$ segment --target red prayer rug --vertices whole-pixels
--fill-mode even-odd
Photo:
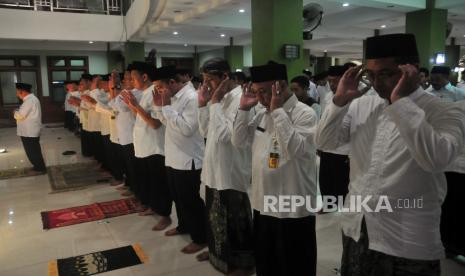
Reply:
[[[88,222],[100,220],[113,217],[125,215],[138,212],[138,208],[140,207],[135,198],[125,198],[127,199],[122,199],[81,206],[50,211],[41,212],[43,225],[43,229],[50,229]]]

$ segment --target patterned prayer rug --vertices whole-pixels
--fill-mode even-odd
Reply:
[[[138,212],[139,208],[140,207],[135,198],[125,198],[127,199],[122,199],[75,207],[50,211],[41,212],[41,214],[43,225],[43,229],[49,229],[67,226],[87,222],[100,220],[113,217],[125,215]]]
[[[139,244],[134,244],[136,245],[122,247],[103,251],[96,252],[68,258],[50,261],[48,266],[49,270],[49,276],[82,276],[93,275],[140,264],[148,262],[148,258],[143,251]]]
[[[108,183],[111,179],[111,177],[103,177],[100,171],[96,162],[87,162],[83,163],[69,164],[64,165],[52,166],[47,169],[52,190],[52,193],[64,192],[69,191],[83,189],[91,185],[101,183]]]

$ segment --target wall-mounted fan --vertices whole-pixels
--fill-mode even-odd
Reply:
[[[317,27],[321,25],[322,20],[323,16],[323,9],[321,5],[316,3],[310,3],[306,5],[305,4],[303,11],[303,28],[304,26],[303,34],[304,40],[311,40],[312,38],[312,33]]]

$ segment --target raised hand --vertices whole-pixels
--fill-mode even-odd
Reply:
[[[270,111],[280,108],[284,105],[284,99],[282,95],[282,89],[284,89],[283,84],[278,81],[272,85],[272,96],[270,104]]]
[[[420,84],[420,80],[417,68],[409,63],[405,65],[399,65],[399,69],[402,71],[402,75],[397,84],[393,90],[390,97],[391,103],[393,103],[398,100],[411,94],[416,90],[417,90]]]
[[[136,108],[139,104],[138,104],[137,100],[132,93],[128,91],[125,91],[121,93],[123,100],[128,106],[132,108]]]
[[[203,82],[200,86],[198,92],[198,101],[199,107],[203,107],[206,106],[211,99],[212,95],[211,94],[211,90],[207,83]]]
[[[224,80],[223,79],[217,88],[214,92],[212,96],[212,103],[216,103],[220,102],[229,91],[228,90],[228,84],[230,80],[228,75]]]
[[[163,102],[162,104],[162,97],[160,93],[154,89],[152,92],[153,100],[153,104],[158,107],[162,106]]]
[[[248,111],[253,107],[258,104],[258,99],[254,93],[252,93],[252,89],[251,88],[252,84],[250,83],[242,85],[243,91],[240,101],[240,105],[239,109],[242,110]]]
[[[160,93],[162,102],[162,106],[172,105],[171,104],[171,95],[169,89],[166,88],[162,88],[164,89],[157,91]]]
[[[339,106],[343,106],[350,102],[354,99],[359,97],[363,95],[358,89],[359,84],[363,71],[361,71],[361,65],[359,66],[353,67],[347,70],[342,77],[339,82],[337,90],[333,99],[334,104]]]

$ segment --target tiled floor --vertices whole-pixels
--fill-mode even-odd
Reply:
[[[48,176],[39,176],[0,181],[0,276],[32,276],[47,275],[47,262],[52,259],[61,258],[138,243],[149,257],[149,263],[111,272],[100,275],[130,276],[135,275],[221,275],[207,263],[198,263],[193,255],[185,255],[179,251],[188,241],[187,237],[164,237],[163,233],[150,231],[158,219],[154,217],[141,217],[136,214],[118,217],[101,222],[92,222],[44,231],[41,224],[40,211],[64,208],[120,198],[115,189],[107,185],[98,185],[84,190],[54,194],[50,194]],[[317,216],[318,264],[318,276],[336,275],[331,271],[340,264],[341,253],[341,234],[334,215]],[[42,137],[42,148],[48,165],[63,164],[81,162],[84,158],[79,155],[73,156],[64,156],[60,154],[66,150],[80,151],[79,139],[61,129],[45,128]],[[0,129],[0,148],[7,147],[8,153],[0,155],[0,170],[17,167],[30,167],[14,129]],[[443,276],[465,276],[465,266],[446,259],[442,264]]]

